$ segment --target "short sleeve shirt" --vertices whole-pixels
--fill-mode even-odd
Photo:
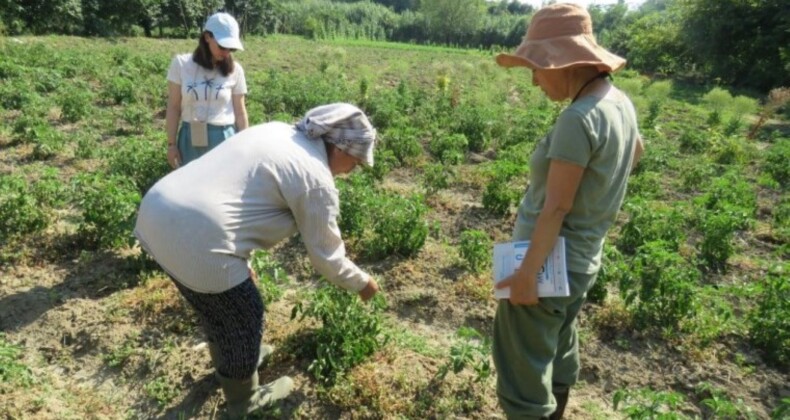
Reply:
[[[226,77],[217,70],[205,69],[192,60],[192,53],[174,56],[167,74],[167,80],[181,86],[181,121],[204,121],[214,125],[229,125],[235,123],[235,117],[233,108],[232,95],[243,95],[247,93],[247,85],[243,68],[238,62],[234,62],[234,71]]]
[[[530,186],[519,208],[514,234],[515,240],[529,240],[546,198],[546,186],[550,162],[554,159],[567,162],[583,167],[584,172],[571,209],[564,219],[560,234],[566,238],[567,265],[569,271],[592,274],[599,270],[603,244],[606,233],[614,221],[623,201],[634,153],[639,137],[636,115],[632,104],[625,95],[617,95],[611,98],[584,97],[563,110],[551,132],[538,143],[530,162]]]

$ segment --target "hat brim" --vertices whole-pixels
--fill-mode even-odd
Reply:
[[[585,65],[596,66],[600,71],[615,72],[623,68],[626,63],[625,59],[612,53],[600,46],[592,39],[586,36],[575,36],[573,37],[563,37],[537,41],[525,41],[520,45],[515,54],[499,54],[496,58],[497,64],[503,67],[527,67],[531,69],[560,69]]]
[[[227,37],[216,39],[217,44],[224,48],[228,49],[232,49],[236,50],[243,51],[244,49],[241,42],[238,38],[232,37]]]

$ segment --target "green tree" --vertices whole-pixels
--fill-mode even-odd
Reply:
[[[483,16],[486,12],[485,0],[421,0],[420,10],[426,17],[432,39],[448,44],[460,44],[465,35],[475,32]]]

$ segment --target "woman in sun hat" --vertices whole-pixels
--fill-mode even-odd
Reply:
[[[339,199],[333,176],[351,172],[358,164],[372,166],[376,133],[365,114],[352,104],[338,103],[314,108],[296,125],[274,122],[254,126],[228,139],[203,157],[165,176],[147,192],[140,205],[135,231],[142,248],[157,261],[198,315],[208,338],[210,354],[231,415],[243,416],[287,396],[294,385],[289,377],[283,377],[266,385],[259,386],[257,368],[263,354],[272,350],[262,344],[264,306],[247,263],[253,250],[270,248],[298,231],[315,270],[337,286],[356,293],[366,301],[378,292],[377,282],[347,258],[336,219],[339,214]]]
[[[570,387],[576,383],[580,369],[576,318],[600,267],[604,238],[623,202],[629,174],[640,158],[643,148],[634,107],[625,94],[612,85],[608,76],[625,66],[625,60],[598,45],[593,35],[590,14],[575,4],[560,3],[542,8],[533,16],[524,39],[514,54],[499,54],[495,60],[502,67],[525,67],[531,70],[532,81],[553,101],[571,100],[546,136],[538,142],[530,162],[530,185],[519,207],[512,240],[530,240],[531,244],[518,270],[496,287],[510,287],[510,298],[499,301],[494,323],[493,356],[497,372],[497,391],[499,402],[509,419],[561,419],[568,400]],[[539,298],[537,292],[537,276],[559,236],[564,237],[570,292],[570,297]]]
[[[247,86],[243,67],[232,57],[232,52],[243,49],[239,36],[239,26],[235,19],[227,13],[216,13],[207,19],[194,52],[178,55],[173,58],[167,75],[168,85],[168,99],[166,113],[167,159],[172,168],[176,168],[198,158],[235,133],[248,127],[248,119],[245,101]]]

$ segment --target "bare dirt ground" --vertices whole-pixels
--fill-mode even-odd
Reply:
[[[207,349],[191,312],[163,274],[149,267],[142,269],[137,248],[110,254],[83,253],[69,239],[69,232],[54,230],[52,242],[43,242],[20,264],[4,267],[0,277],[0,326],[8,341],[25,349],[20,361],[30,368],[35,382],[29,387],[8,387],[0,400],[0,414],[7,419],[122,418],[221,418],[223,399],[213,376]],[[460,232],[471,227],[489,232],[494,240],[507,240],[514,217],[503,220],[485,215],[475,198],[475,190],[441,192],[430,205],[443,209],[431,216],[434,228],[423,250],[412,260],[394,257],[362,266],[380,277],[388,303],[387,322],[397,338],[347,375],[348,380],[328,390],[320,388],[307,371],[310,361],[299,355],[300,340],[311,326],[308,322],[289,319],[300,290],[311,286],[315,277],[297,239],[288,241],[273,252],[292,280],[284,297],[267,308],[265,339],[278,349],[260,371],[262,382],[287,374],[295,380],[297,390],[277,410],[261,415],[268,418],[332,419],[381,418],[504,418],[496,403],[495,378],[478,385],[470,373],[450,374],[445,381],[432,380],[440,365],[445,363],[456,329],[469,325],[490,336],[495,309],[489,286],[490,273],[471,275],[460,266],[453,246]],[[788,375],[762,363],[760,357],[749,348],[727,349],[723,343],[700,353],[689,352],[681,341],[669,343],[622,325],[623,311],[616,300],[602,306],[587,304],[580,317],[582,368],[579,385],[573,390],[566,419],[626,418],[612,406],[614,393],[620,389],[672,390],[686,396],[683,414],[692,418],[711,418],[695,405],[703,396],[694,391],[699,384],[708,383],[725,390],[731,401],[741,401],[758,418],[768,418],[778,399],[790,395]]]

